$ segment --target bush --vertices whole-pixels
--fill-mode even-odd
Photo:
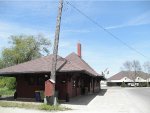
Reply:
[[[6,83],[3,77],[0,77],[0,88],[4,88],[6,85]]]
[[[5,80],[7,80],[6,83],[6,87],[9,89],[15,89],[16,83],[16,79],[13,77],[9,77]]]
[[[147,82],[141,82],[140,84],[139,82],[139,87],[147,87],[148,83],[147,85]]]
[[[147,87],[150,87],[150,85],[147,81]]]
[[[15,91],[16,90],[11,90],[5,87],[1,88],[0,89],[0,95],[3,96],[13,96]]]
[[[125,82],[122,82],[121,87],[126,87],[126,86]]]
[[[16,79],[13,77],[0,77],[0,88],[2,88],[6,87],[11,90],[11,89],[15,89],[16,83]]]

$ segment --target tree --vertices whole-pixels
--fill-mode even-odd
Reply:
[[[46,38],[45,38],[41,35],[34,36],[32,35],[21,35],[17,36],[12,36],[10,37],[10,41],[9,41],[11,45],[9,48],[5,48],[2,52],[2,59],[1,59],[3,62],[3,67],[12,66],[12,65],[21,63],[32,60],[33,59],[35,59],[41,57],[41,56],[47,54],[45,55],[49,54],[49,49],[51,44],[49,40]]]
[[[11,36],[10,39],[9,43],[11,44],[9,48],[5,48],[2,52],[2,54],[0,60],[0,69],[6,67],[21,63],[35,59],[41,57],[42,55],[46,55],[49,54],[49,49],[51,44],[49,40],[41,35],[34,36],[32,35],[20,35],[16,36]],[[15,87],[16,79],[13,77],[8,77],[10,78],[4,77],[0,77],[0,87],[6,87],[10,89],[16,88]]]
[[[121,85],[121,87],[126,87],[127,86],[124,81],[123,81]]]
[[[4,67],[4,63],[2,59],[0,57],[0,69]]]
[[[126,61],[123,65],[126,70],[128,71],[132,71],[132,62],[130,61]]]
[[[132,65],[133,70],[134,74],[134,83],[137,81],[135,81],[137,77],[138,76],[140,71],[142,70],[140,62],[136,60],[133,60]]]
[[[150,62],[148,61],[143,63],[145,64],[143,66],[146,73],[150,74]]]
[[[132,61],[126,61],[123,65],[124,68],[127,72],[128,70],[128,75],[131,76],[132,79],[135,85],[136,85],[136,80],[137,76],[142,69],[141,66],[140,62],[138,60],[134,60]]]
[[[149,87],[149,83],[150,75],[150,62],[148,61],[146,62],[145,62],[143,66],[145,71],[148,75],[147,78],[148,78],[147,83],[147,87]]]

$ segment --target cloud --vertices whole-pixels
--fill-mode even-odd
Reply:
[[[114,29],[126,27],[132,26],[136,26],[150,24],[150,11],[148,11],[140,15],[135,18],[132,19],[125,23],[118,25],[107,27],[104,29]]]
[[[90,32],[90,30],[84,29],[76,30],[78,29],[66,29],[68,30],[63,30],[63,32],[67,32],[78,33],[86,33]]]
[[[36,35],[40,33],[47,37],[52,37],[53,35],[53,33],[49,33],[48,31],[39,29],[37,28],[33,28],[30,26],[26,26],[26,27],[23,25],[18,24],[16,23],[12,23],[8,22],[0,21],[0,38],[7,38],[11,35],[25,34],[30,35]]]
[[[137,25],[150,24],[150,11],[149,11],[147,12],[146,12],[142,14],[136,18],[128,22],[129,25]]]

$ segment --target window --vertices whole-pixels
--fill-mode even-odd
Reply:
[[[73,80],[73,87],[76,87],[76,82],[77,81]]]
[[[64,84],[67,82],[64,80],[62,80],[61,83]]]

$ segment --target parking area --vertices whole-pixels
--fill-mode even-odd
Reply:
[[[97,112],[106,113],[150,113],[149,109],[150,101],[149,103],[150,97],[150,96],[145,97],[145,95],[143,98],[143,94],[147,93],[150,89],[148,88],[130,88],[112,87],[104,87],[100,93],[95,95],[92,99],[90,97],[92,97],[92,96],[88,96],[80,99],[80,98],[75,99],[74,101],[79,104],[74,104],[74,102],[70,102],[70,103],[66,105],[74,109],[78,112],[89,112],[99,113]],[[88,101],[88,104],[81,104],[85,101],[86,101],[89,100],[91,101]],[[139,93],[139,94],[140,95],[136,94],[134,93]],[[150,94],[150,93],[148,94],[149,96]],[[142,93],[139,92],[144,92]]]

